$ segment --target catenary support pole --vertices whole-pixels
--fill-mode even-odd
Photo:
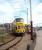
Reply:
[[[32,23],[33,25],[32,19],[32,11],[31,4],[31,0],[29,0],[30,4],[30,21],[31,33],[30,31],[31,36],[31,40],[33,39],[32,36],[33,32],[33,28],[32,25],[33,27]]]

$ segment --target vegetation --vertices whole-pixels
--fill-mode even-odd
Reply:
[[[0,31],[0,38],[2,35],[3,37],[5,33],[2,31]]]
[[[15,28],[13,26],[12,31],[12,33],[15,33]]]
[[[2,31],[0,31],[0,41],[3,41],[5,33]]]

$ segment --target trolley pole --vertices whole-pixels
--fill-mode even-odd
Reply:
[[[33,25],[32,18],[32,11],[31,4],[31,0],[29,0],[30,4],[30,23],[31,31],[30,32],[31,36],[31,40],[33,40],[32,36],[33,32],[33,28],[32,25],[33,27],[32,23]]]

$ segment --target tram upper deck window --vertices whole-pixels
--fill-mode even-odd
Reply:
[[[18,18],[14,20],[16,20],[16,22],[23,22],[24,21],[23,18]]]

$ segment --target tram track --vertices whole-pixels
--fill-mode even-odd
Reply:
[[[16,46],[20,41],[21,43],[21,41],[23,37],[21,37],[18,41],[8,48],[5,50],[8,50],[14,46]]]
[[[15,39],[13,39],[10,41],[4,44],[0,45],[0,50],[8,50],[19,43],[22,39],[24,37],[15,37]]]
[[[16,39],[16,37],[11,40],[2,44],[0,44],[0,48],[3,44],[4,45]]]

